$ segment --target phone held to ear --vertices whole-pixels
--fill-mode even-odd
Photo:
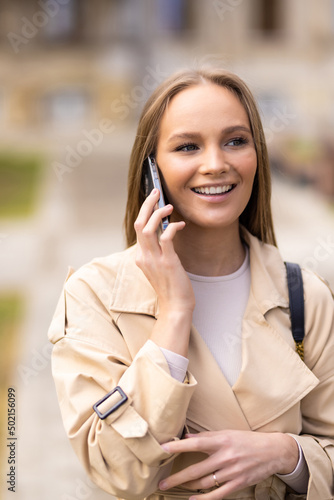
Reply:
[[[147,197],[155,187],[160,191],[160,197],[155,209],[165,207],[165,202],[157,165],[154,157],[152,156],[148,156],[144,163],[143,173],[144,177],[145,196]],[[164,217],[161,222],[161,231],[164,231],[167,227],[169,223],[168,217]]]

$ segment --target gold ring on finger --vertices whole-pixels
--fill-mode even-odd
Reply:
[[[216,488],[220,487],[220,485],[217,479],[215,471],[213,474],[212,472],[212,476],[214,480]]]

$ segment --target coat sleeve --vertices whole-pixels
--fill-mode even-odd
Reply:
[[[314,275],[304,271],[305,297],[305,362],[319,380],[319,384],[303,399],[301,408],[303,419],[302,435],[295,437],[301,445],[310,473],[307,500],[330,499],[334,498],[334,303],[332,294],[329,288]]]
[[[75,451],[90,477],[99,487],[116,496],[126,499],[141,499],[156,491],[160,480],[169,474],[174,456],[167,453],[160,447],[161,443],[180,437],[185,423],[187,409],[196,384],[191,374],[187,383],[181,383],[171,377],[165,357],[157,346],[150,339],[141,347],[135,356],[131,356],[123,335],[115,321],[94,293],[85,283],[70,278],[65,287],[49,330],[49,338],[54,344],[52,356],[52,369],[65,430]],[[103,418],[99,417],[92,405],[105,398],[97,408]],[[110,395],[117,386],[121,389]]]

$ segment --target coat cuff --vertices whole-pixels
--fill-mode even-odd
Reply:
[[[306,493],[308,485],[309,479],[309,473],[306,461],[301,447],[297,440],[293,435],[289,434],[297,443],[299,451],[299,459],[296,467],[291,473],[287,474],[277,474],[278,477],[295,491],[298,493]]]
[[[334,464],[334,441],[329,439],[306,435],[293,435],[292,437],[298,442],[302,449],[308,468],[310,475],[307,492],[307,499],[320,498],[332,498],[334,491],[333,462]],[[323,495],[326,491],[326,496]]]
[[[125,443],[139,460],[151,466],[159,466],[164,465],[175,456],[165,452],[159,444],[177,438],[183,428],[189,403],[194,390],[197,383],[193,376],[189,374],[189,384],[184,384],[171,377],[166,359],[158,346],[149,340],[139,351],[131,364],[119,381],[118,385],[127,398],[119,407],[116,402],[121,399],[119,393],[112,394],[109,402],[107,397],[99,407],[105,413],[116,406],[114,411],[101,420],[102,426],[109,425],[123,438]]]
[[[171,376],[180,382],[184,382],[186,375],[189,362],[187,358],[167,349],[160,347],[161,350],[165,357],[167,361]]]

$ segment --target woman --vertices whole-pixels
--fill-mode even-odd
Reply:
[[[236,76],[220,70],[182,71],[169,78],[150,97],[141,116],[130,162],[127,211],[125,221],[128,249],[118,254],[96,259],[73,274],[67,281],[49,332],[53,344],[53,371],[65,428],[75,450],[92,480],[107,492],[124,499],[286,499],[302,498],[321,500],[333,499],[334,415],[334,365],[333,298],[327,286],[309,271],[303,271],[305,295],[305,364],[297,355],[291,333],[285,267],[276,247],[270,207],[270,174],[263,130],[255,102],[246,85]],[[159,168],[168,205],[155,211],[160,194],[156,189],[145,199],[143,187],[143,165],[147,155],[154,155]],[[168,215],[170,222],[166,230],[158,237],[159,222]]]

